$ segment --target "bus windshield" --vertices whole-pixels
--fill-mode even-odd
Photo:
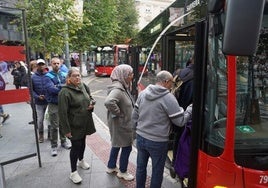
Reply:
[[[101,51],[101,52],[96,54],[96,60],[95,65],[97,66],[101,65],[102,66],[114,66],[114,56],[113,51]]]
[[[236,108],[234,112],[236,116],[235,123],[235,160],[237,164],[245,167],[263,170],[268,170],[268,62],[267,58],[268,52],[268,27],[267,4],[264,13],[264,17],[257,50],[256,55],[249,57],[236,57]],[[203,150],[213,156],[220,156],[223,152],[226,136],[227,114],[227,68],[227,62],[226,57],[221,53],[222,41],[222,36],[213,34],[213,28],[211,27],[208,46],[209,50],[207,69],[207,93],[205,101],[205,118]]]

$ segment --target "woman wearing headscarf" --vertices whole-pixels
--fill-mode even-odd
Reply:
[[[108,88],[108,95],[105,100],[105,105],[108,111],[107,114],[107,118],[111,139],[111,149],[107,168],[106,172],[110,174],[117,171],[117,177],[130,181],[134,179],[134,176],[128,173],[127,170],[129,159],[130,154],[132,150],[133,135],[133,131],[131,125],[131,116],[134,105],[134,101],[130,93],[130,89],[133,77],[133,70],[131,66],[124,64],[122,64],[115,67],[110,76],[112,83]],[[118,155],[121,148],[121,152],[119,162],[119,170],[116,165]]]

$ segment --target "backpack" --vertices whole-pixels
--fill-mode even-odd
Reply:
[[[191,132],[192,120],[189,120],[186,124],[183,132],[181,136],[178,144],[178,148],[174,166],[175,171],[181,179],[186,178],[188,178],[189,172],[190,159],[191,149]]]
[[[0,90],[5,90],[6,85],[5,81],[0,73]]]

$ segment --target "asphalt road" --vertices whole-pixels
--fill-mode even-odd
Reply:
[[[107,120],[106,115],[107,115],[107,111],[104,105],[104,101],[107,95],[107,86],[111,84],[111,79],[108,77],[97,77],[92,73],[88,76],[84,76],[83,78],[83,82],[87,84],[89,86],[91,93],[91,94],[96,101],[96,104],[94,110],[95,114],[106,124],[107,124]]]

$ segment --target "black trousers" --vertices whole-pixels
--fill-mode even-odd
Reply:
[[[86,139],[85,141],[86,137],[85,135],[82,139],[76,140],[71,140],[72,148],[71,146],[70,154],[71,170],[73,172],[77,170],[77,162],[79,158],[80,162],[84,157],[85,146],[86,144],[85,145]]]

